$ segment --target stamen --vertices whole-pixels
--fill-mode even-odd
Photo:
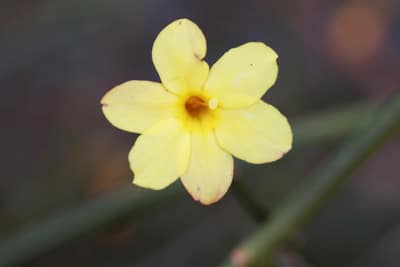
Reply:
[[[208,106],[211,110],[215,110],[218,106],[219,102],[217,98],[212,98],[210,101],[209,99]]]

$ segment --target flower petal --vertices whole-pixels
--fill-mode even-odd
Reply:
[[[176,93],[180,93],[190,89],[195,90],[201,89],[208,75],[209,69],[208,64],[203,59],[206,53],[206,41],[204,35],[197,25],[187,19],[180,19],[171,23],[160,32],[154,43],[152,53],[153,62],[162,82],[169,91]]]
[[[164,188],[172,183],[180,177],[187,170],[190,153],[190,133],[183,128],[180,122],[175,119],[171,118],[160,122],[148,129],[143,135],[139,136],[133,148],[129,154],[129,160],[131,168],[134,173],[134,179],[133,183],[142,187],[158,190]]]
[[[216,141],[215,135],[212,131],[202,132],[192,132],[192,142],[191,157],[188,169],[181,179],[185,187],[196,201],[197,200],[206,205],[211,204],[219,200],[227,191],[232,181],[233,173],[233,157],[220,148]]]
[[[275,161],[280,158],[291,149],[292,143],[292,133],[291,128],[285,116],[280,113],[276,108],[262,101],[260,101],[249,107],[243,109],[221,110],[220,114],[220,120],[215,130],[218,141],[221,146],[236,157],[252,163],[263,163]]]
[[[115,127],[132,132],[141,133],[146,129],[162,119],[172,117],[173,110],[173,106],[176,101],[176,97],[172,94],[166,91],[160,83],[158,83],[147,81],[134,81],[136,80],[127,82],[115,87],[105,94],[101,101],[103,112],[106,117]]]
[[[206,92],[219,99],[222,107],[232,108],[233,107],[243,107],[248,106],[258,101],[262,96],[276,81],[278,72],[278,67],[276,61],[278,57],[274,50],[260,42],[250,42],[236,48],[231,49],[224,54],[212,67],[210,71],[209,77],[204,86]]]

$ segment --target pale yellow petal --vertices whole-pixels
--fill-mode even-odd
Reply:
[[[181,93],[190,90],[197,90],[201,89],[208,75],[209,68],[207,63],[203,59],[206,54],[206,41],[204,35],[197,25],[187,19],[180,19],[171,23],[160,32],[154,43],[152,53],[153,62],[162,82],[167,89],[175,93]]]
[[[241,109],[223,110],[220,111],[220,119],[215,131],[219,144],[225,149],[236,157],[243,160],[253,163],[263,163],[275,161],[280,158],[292,148],[292,133],[291,128],[285,116],[280,113],[276,108],[266,103],[260,101],[249,107]]]
[[[216,141],[215,134],[211,131],[203,133],[199,132],[192,132],[192,142],[191,155],[188,169],[181,179],[185,187],[196,201],[197,200],[206,205],[214,203],[224,196],[231,184],[233,175],[233,160],[232,156],[220,148]]]
[[[235,107],[243,107],[248,106],[258,101],[262,96],[276,81],[278,73],[278,66],[276,61],[278,57],[274,50],[260,42],[250,42],[228,51],[213,65],[210,71],[209,77],[204,86],[206,92],[212,96],[218,98],[221,106],[229,108]]]
[[[129,155],[129,160],[131,168],[134,174],[134,179],[133,183],[139,186],[157,190],[162,189],[169,185],[179,178],[187,170],[190,153],[190,133],[185,130],[179,121],[171,118],[160,122],[148,129],[143,135],[139,136]]]
[[[102,108],[104,114],[111,124],[120,129],[132,132],[141,133],[146,129],[155,123],[161,120],[172,116],[173,110],[173,106],[176,101],[176,97],[164,89],[162,85],[158,83],[147,81],[137,81],[133,80],[122,84],[111,89],[101,100]]]

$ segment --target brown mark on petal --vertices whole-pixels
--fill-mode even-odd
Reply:
[[[193,53],[195,58],[200,61],[202,61],[202,59],[200,55],[197,53],[195,52]]]

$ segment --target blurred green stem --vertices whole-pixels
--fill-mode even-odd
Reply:
[[[294,150],[310,145],[338,140],[338,138],[346,136],[355,129],[359,128],[362,119],[372,114],[377,105],[373,105],[364,103],[356,103],[349,105],[335,108],[327,111],[320,111],[313,113],[313,115],[306,116],[302,115],[303,116],[292,123],[294,140]]]
[[[47,220],[24,231],[5,241],[0,245],[0,266],[13,266],[31,259],[63,244],[87,235],[96,231],[112,226],[116,221],[121,224],[146,212],[153,211],[162,204],[181,195],[175,186],[166,190],[154,192],[148,191],[142,193],[130,188],[121,190],[102,197],[76,209]],[[360,104],[350,106],[320,113],[316,116],[311,116],[294,123],[293,127],[295,139],[294,148],[329,141],[347,135],[358,126],[358,121],[363,115],[370,114],[372,110],[371,105]]]
[[[333,111],[323,112],[317,115],[311,116],[295,121],[293,127],[295,139],[294,148],[298,149],[307,145],[334,140],[351,132],[359,122],[362,117],[372,110],[371,104],[369,110],[367,105],[363,103],[358,103],[347,107],[337,108]],[[242,179],[234,179],[232,185],[232,194],[237,200],[244,210],[248,212],[251,217],[257,222],[262,222],[268,217],[268,210],[246,186],[246,185]],[[241,175],[239,172],[239,178]]]
[[[142,192],[129,188],[125,188],[102,197],[75,210],[50,219],[24,232],[5,242],[0,246],[0,266],[15,266],[24,263],[34,257],[45,253],[68,242],[94,232],[103,230],[110,226],[123,223],[129,219],[133,219],[153,210],[172,200],[177,198],[182,190],[175,185],[165,190]]]
[[[231,186],[232,193],[244,210],[248,212],[251,217],[257,222],[264,222],[268,215],[267,209],[259,201],[254,194],[253,195],[245,185],[242,180],[238,179],[234,179],[232,183],[232,188]]]
[[[394,132],[400,128],[400,92],[397,92],[384,104],[372,116],[368,116],[354,137],[349,139],[326,164],[320,167],[317,172],[297,190],[288,196],[288,198],[279,205],[271,215],[269,220],[246,240],[236,248],[232,252],[229,259],[222,266],[226,267],[231,266],[264,266],[268,265],[272,254],[277,247],[283,242],[300,226],[309,220],[312,215],[316,212],[356,168],[363,162]]]

